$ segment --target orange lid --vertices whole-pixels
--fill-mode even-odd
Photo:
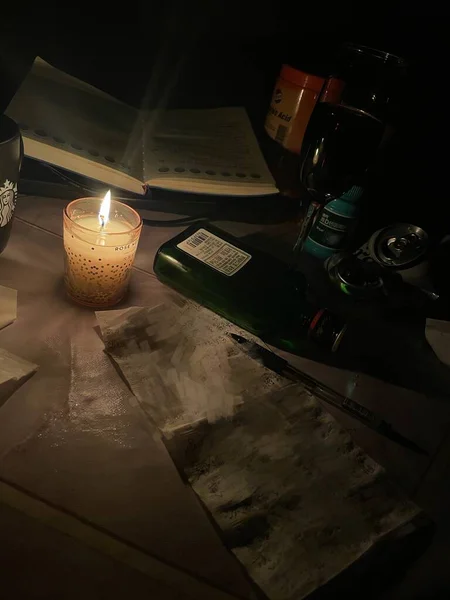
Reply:
[[[285,64],[283,65],[280,73],[280,77],[289,81],[300,87],[309,89],[315,92],[319,93],[321,90],[325,80],[324,78],[306,73]]]

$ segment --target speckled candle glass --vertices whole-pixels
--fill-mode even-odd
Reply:
[[[84,305],[99,308],[113,306],[122,299],[127,289],[143,222],[137,212],[125,204],[112,200],[108,223],[102,228],[99,221],[99,214],[102,198],[83,198],[70,202],[64,211],[64,228],[63,232],[65,255],[65,282],[68,295],[75,301]]]

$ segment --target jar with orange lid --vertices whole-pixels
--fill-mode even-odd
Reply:
[[[288,65],[283,65],[277,81],[265,123],[265,129],[269,136],[290,152],[299,154],[306,128],[319,96],[321,96],[320,101],[333,103],[338,102],[343,88],[343,81],[334,77],[327,78],[307,73]]]
[[[325,81],[322,77],[306,73],[288,65],[283,65],[277,81],[265,123],[265,128],[269,136],[290,152],[298,154],[300,151],[304,134],[310,117]]]

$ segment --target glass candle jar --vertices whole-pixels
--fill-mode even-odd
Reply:
[[[113,306],[123,298],[128,286],[135,255],[142,227],[142,220],[136,211],[125,204],[112,200],[108,216],[101,215],[102,198],[91,197],[74,200],[64,209],[63,224],[63,233],[65,256],[65,281],[67,293],[74,301],[87,306],[101,308]]]

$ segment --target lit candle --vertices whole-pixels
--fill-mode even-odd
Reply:
[[[121,202],[113,201],[109,190],[103,199],[97,198],[84,198],[73,201],[64,209],[65,282],[68,295],[76,301],[87,306],[98,307],[112,306],[121,300],[127,290],[142,225],[141,217],[131,208]]]

